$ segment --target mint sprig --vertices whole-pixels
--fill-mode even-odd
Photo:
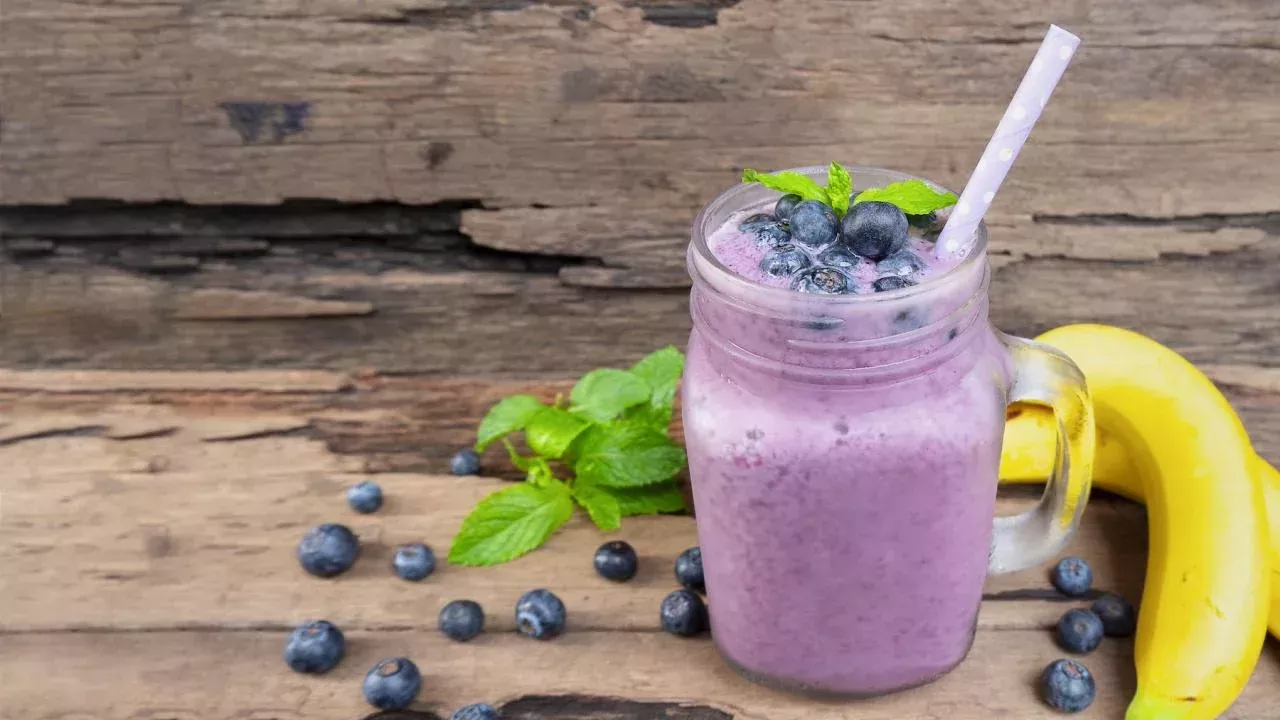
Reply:
[[[498,491],[481,501],[465,519],[449,550],[450,563],[483,566],[501,564],[536,549],[571,518],[576,503],[602,531],[618,530],[623,517],[684,511],[686,505],[674,479],[687,463],[684,451],[668,436],[675,395],[684,367],[684,355],[671,346],[644,357],[629,370],[599,369],[585,374],[571,391],[569,401],[546,404],[530,395],[513,395],[497,403],[479,424],[477,450],[501,439],[514,466],[526,472],[525,483]],[[521,456],[510,438],[521,431],[533,456]],[[566,477],[557,476],[557,468],[572,472]]]
[[[852,178],[848,170],[836,162],[832,162],[828,169],[828,179],[826,187],[821,186],[809,177],[793,171],[782,171],[774,173],[762,173],[750,168],[744,170],[742,178],[743,183],[758,183],[779,192],[798,195],[804,200],[812,200],[824,203],[831,207],[839,216],[843,216],[849,208],[853,187]]]
[[[853,183],[851,175],[844,167],[833,161],[828,167],[828,180],[826,188],[827,202],[840,217],[846,214],[849,208],[853,189]]]
[[[955,204],[958,199],[955,194],[948,192],[939,192],[922,180],[909,180],[890,184],[884,187],[864,190],[854,199],[853,204],[869,201],[887,202],[897,206],[907,215],[925,215]]]

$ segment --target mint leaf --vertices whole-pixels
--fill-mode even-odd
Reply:
[[[506,435],[523,429],[529,421],[544,405],[532,395],[514,395],[503,399],[492,407],[481,422],[477,434],[476,451],[481,452],[494,441]]]
[[[618,501],[603,489],[588,485],[579,484],[572,490],[575,500],[585,509],[592,520],[601,530],[609,531],[620,529],[622,515]]]
[[[555,480],[545,485],[521,484],[496,492],[482,500],[465,519],[450,548],[448,559],[450,563],[474,566],[496,565],[516,558],[542,545],[551,534],[571,518],[574,506],[568,487]]]
[[[847,213],[850,204],[853,187],[853,182],[850,173],[842,166],[835,162],[831,162],[828,169],[828,180],[826,188],[826,202],[841,216]]]
[[[793,171],[782,171],[770,174],[761,173],[753,169],[748,168],[743,171],[742,182],[747,183],[758,183],[768,188],[784,193],[791,193],[799,195],[802,199],[826,202],[827,198],[826,190],[820,186],[809,177]]]
[[[854,199],[853,204],[869,201],[881,201],[897,205],[906,215],[926,215],[937,210],[954,205],[957,201],[957,196],[950,192],[940,193],[921,180],[909,180],[890,184],[882,188],[874,188],[863,191]]]
[[[645,381],[629,372],[610,368],[592,370],[582,377],[572,390],[570,395],[572,412],[580,414],[598,422],[606,422],[616,417],[626,409],[644,402],[650,398],[651,390]]]
[[[576,448],[576,461],[573,466],[579,482],[603,486],[620,487],[634,487],[658,483],[669,479],[681,469],[685,462],[685,453],[663,433],[651,427],[631,422],[616,422],[605,425],[595,425],[583,435]]]
[[[629,409],[621,417],[622,421],[649,427],[664,435],[668,434],[673,414],[673,409],[672,405],[657,406],[650,404],[644,404]]]
[[[686,511],[686,506],[683,495],[672,481],[647,486],[634,488],[599,488],[614,498],[618,505],[622,516],[647,515],[662,513],[674,513]]]
[[[651,389],[650,403],[655,406],[670,406],[673,402],[677,387],[684,369],[684,355],[673,346],[668,346],[649,355],[639,361],[630,369],[631,373],[645,381]]]
[[[562,457],[574,440],[590,426],[589,422],[561,408],[555,407],[544,407],[533,416],[525,429],[525,439],[530,448],[541,457],[556,459]]]

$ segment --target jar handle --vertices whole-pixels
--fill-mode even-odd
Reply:
[[[1012,366],[1012,380],[1008,401],[1047,406],[1053,410],[1057,429],[1057,448],[1052,471],[1041,498],[1035,507],[1021,514],[996,518],[988,569],[991,574],[1008,573],[1044,563],[1061,552],[1078,525],[1090,493],[1096,439],[1092,401],[1082,372],[1069,357],[1057,350],[1041,343],[1001,334],[1000,339],[1008,351]]]

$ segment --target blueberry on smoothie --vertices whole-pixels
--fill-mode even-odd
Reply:
[[[1127,637],[1133,634],[1136,629],[1137,615],[1134,606],[1121,596],[1112,593],[1108,593],[1094,602],[1091,609],[1101,620],[1105,634],[1111,637]]]
[[[801,196],[794,194],[785,194],[779,198],[774,209],[774,216],[779,220],[789,220],[795,208],[802,200]]]
[[[696,546],[687,549],[678,556],[675,562],[674,570],[677,581],[686,588],[701,593],[705,593],[705,581],[702,558],[700,547]]]
[[[565,628],[567,616],[566,609],[563,603],[556,595],[545,589],[535,589],[527,592],[518,600],[515,612],[516,629],[521,633],[538,640],[549,640],[561,634]]]
[[[816,259],[819,264],[826,266],[838,268],[846,271],[850,271],[857,267],[862,261],[861,257],[854,253],[842,243],[838,243],[820,252]]]
[[[634,577],[638,569],[638,558],[635,549],[628,543],[624,541],[611,541],[605,543],[598,548],[593,558],[593,565],[597,573],[604,578],[617,582],[624,582]]]
[[[894,204],[878,201],[866,201],[853,206],[841,222],[841,236],[854,252],[873,261],[880,261],[899,251],[906,245],[908,238],[908,225],[906,215]]]
[[[702,633],[707,627],[707,613],[705,604],[698,594],[685,588],[671,592],[662,602],[660,608],[660,622],[664,631],[683,637],[691,637]]]
[[[393,568],[397,576],[403,579],[411,581],[419,581],[424,579],[436,569],[436,559],[433,551],[423,543],[410,543],[398,548],[393,559]]]
[[[916,283],[906,278],[897,276],[888,276],[877,279],[873,284],[873,288],[875,292],[884,292],[902,289],[916,285]]]
[[[807,255],[793,245],[789,244],[784,244],[773,248],[764,255],[759,264],[761,271],[775,277],[789,277],[809,266],[811,262]]]
[[[484,623],[484,614],[480,605],[472,600],[455,600],[446,604],[440,612],[438,619],[438,630],[451,639],[460,642],[468,641],[479,635],[483,631]]]
[[[1096,684],[1090,672],[1082,663],[1067,659],[1058,659],[1043,670],[1040,679],[1041,696],[1045,703],[1057,710],[1072,713],[1082,711],[1090,706],[1096,697]]]
[[[1064,649],[1070,652],[1083,654],[1091,652],[1100,645],[1104,634],[1104,626],[1102,621],[1096,614],[1089,610],[1073,609],[1064,614],[1056,626],[1056,634],[1059,645]]]
[[[835,241],[838,235],[839,223],[834,210],[826,204],[816,201],[802,201],[796,205],[792,212],[790,220],[793,241],[808,247],[816,249],[824,247]]]
[[[921,215],[906,215],[909,226],[921,229],[930,229],[937,221],[937,216],[936,211]]]
[[[378,484],[371,481],[364,481],[348,488],[346,498],[351,509],[359,513],[366,514],[376,512],[382,505],[383,500],[381,488]]]
[[[398,710],[409,706],[419,694],[422,683],[422,676],[416,665],[408,658],[396,658],[379,661],[367,674],[363,683],[363,691],[367,701],[372,705],[384,710]]]
[[[832,294],[844,294],[851,290],[847,277],[837,269],[829,267],[816,267],[802,271],[793,277],[791,289],[802,293],[831,295]]]
[[[1084,559],[1077,557],[1068,557],[1061,560],[1052,570],[1050,578],[1054,587],[1067,596],[1078,597],[1085,595],[1090,590],[1093,578],[1093,571],[1089,565]]]
[[[922,272],[925,268],[925,263],[920,257],[908,250],[902,250],[877,263],[876,271],[879,276],[896,276],[909,278]]]
[[[788,222],[776,219],[770,215],[761,213],[749,217],[739,224],[739,230],[753,236],[756,241],[769,247],[774,247],[778,245],[790,242],[791,235]]]
[[[354,564],[359,552],[359,543],[357,537],[349,528],[338,524],[326,523],[313,528],[306,533],[297,548],[297,556],[301,565],[308,573],[320,577],[333,577],[346,571]]]
[[[337,665],[343,656],[345,649],[345,640],[342,631],[328,621],[321,620],[308,622],[298,626],[289,635],[283,655],[285,661],[294,672],[317,674],[325,673]]]

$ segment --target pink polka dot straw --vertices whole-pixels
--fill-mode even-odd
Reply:
[[[966,254],[972,246],[973,234],[988,208],[1079,45],[1080,38],[1052,24],[969,179],[938,240],[935,252],[940,258]]]

